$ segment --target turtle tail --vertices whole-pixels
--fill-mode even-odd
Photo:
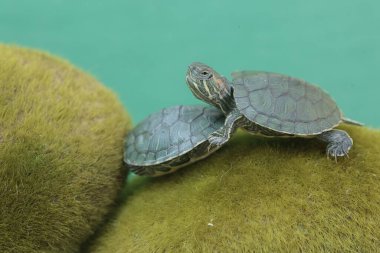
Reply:
[[[360,122],[347,118],[342,118],[342,121],[345,123],[358,126],[364,126],[364,124]]]

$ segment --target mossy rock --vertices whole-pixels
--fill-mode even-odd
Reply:
[[[81,243],[94,233],[97,227],[111,208],[121,187],[125,174],[122,164],[122,143],[129,126],[129,118],[115,95],[90,76],[75,68],[66,62],[42,52],[5,45],[0,45],[0,252],[78,252]]]
[[[354,138],[354,146],[350,153],[350,158],[339,159],[337,163],[333,160],[327,160],[324,152],[325,146],[313,140],[303,139],[264,139],[240,132],[224,147],[208,158],[170,175],[152,179],[137,179],[132,183],[141,185],[135,187],[112,221],[93,244],[89,252],[288,252],[377,252],[380,248],[380,132],[362,127],[343,126]]]

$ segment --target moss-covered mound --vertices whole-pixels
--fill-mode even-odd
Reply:
[[[122,184],[124,174],[122,166],[122,142],[129,125],[129,119],[115,95],[91,77],[76,69],[68,63],[47,54],[11,46],[0,45],[0,252],[73,252],[78,250],[81,243],[92,234],[111,207]]]
[[[346,127],[356,143],[350,153],[350,159],[328,160],[324,152],[324,145],[313,140],[297,139],[263,139],[240,132],[230,143],[207,159],[167,176],[141,181],[147,181],[134,190],[108,227],[93,245],[90,252],[264,252],[377,252],[380,247],[380,132],[362,127]]]

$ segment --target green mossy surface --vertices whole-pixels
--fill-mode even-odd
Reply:
[[[129,193],[125,202],[99,238],[92,245],[90,252],[280,252],[377,252],[380,248],[380,132],[363,127],[343,126],[354,138],[354,146],[350,153],[350,159],[341,159],[336,163],[332,160],[327,160],[324,151],[324,145],[313,140],[301,139],[267,139],[256,137],[240,132],[227,145],[210,157],[170,175],[152,179],[136,178],[134,183],[141,181],[141,186],[127,189]]]
[[[0,252],[78,252],[81,243],[91,235],[102,221],[106,213],[111,209],[121,187],[125,173],[122,167],[122,148],[123,139],[129,127],[129,118],[115,95],[90,76],[75,68],[66,62],[42,52],[5,45],[0,45]]]

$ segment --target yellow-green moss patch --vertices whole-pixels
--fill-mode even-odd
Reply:
[[[129,118],[115,95],[91,77],[75,68],[68,63],[44,53],[12,46],[0,45],[0,252],[76,252],[82,242],[92,234],[112,205],[123,182],[122,153],[123,139],[129,126]]]
[[[146,184],[138,188],[128,198],[113,221],[93,245],[90,252],[267,252],[374,252],[380,249],[380,132],[362,127],[349,127],[344,127],[354,139],[354,146],[350,153],[350,159],[340,159],[338,163],[327,159],[324,150],[325,146],[313,140],[297,139],[263,139],[243,133],[237,134],[230,143],[210,157],[189,167],[181,169],[177,173],[159,178],[150,179]]]

